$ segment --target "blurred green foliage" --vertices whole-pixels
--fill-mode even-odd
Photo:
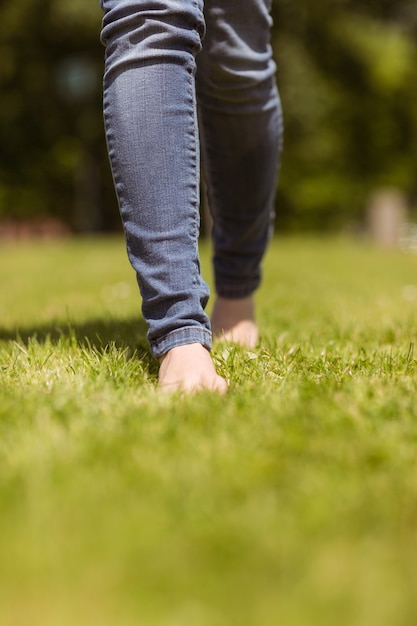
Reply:
[[[353,227],[362,221],[368,197],[378,188],[396,187],[406,195],[411,206],[416,203],[417,179],[417,2],[412,0],[385,1],[323,0],[319,3],[309,0],[278,0],[273,4],[275,24],[273,44],[278,65],[278,76],[286,124],[286,137],[282,172],[278,195],[278,225],[292,229]]]
[[[285,120],[285,148],[277,200],[277,224],[280,229],[333,229],[355,224],[361,220],[368,197],[375,189],[394,186],[403,191],[413,205],[417,197],[417,0],[375,0],[364,3],[357,0],[297,0],[273,0],[273,42]],[[120,227],[104,140],[101,104],[103,49],[99,39],[101,20],[99,1],[21,0],[15,3],[3,3],[0,7],[0,217],[30,218],[42,215],[58,216],[77,231],[110,230]]]
[[[57,0],[21,0],[15,3],[3,3],[0,8],[0,28],[1,54],[0,79],[2,98],[0,106],[0,216],[29,218],[48,215],[59,217],[76,230],[105,230],[118,226],[119,219],[117,214],[103,135],[101,105],[103,50],[99,37],[101,18],[99,3],[74,0],[68,3]]]

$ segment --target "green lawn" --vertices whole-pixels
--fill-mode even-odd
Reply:
[[[265,264],[265,280],[257,302],[262,341],[253,353],[218,344],[213,352],[217,367],[231,381],[228,396],[160,397],[156,390],[157,369],[148,352],[134,276],[126,260],[123,242],[117,238],[1,246],[0,260],[0,625],[8,626],[415,626],[417,619],[417,362],[414,351],[417,331],[417,256],[398,252],[385,252],[342,239],[279,239],[274,241]],[[202,259],[207,279],[211,280],[208,248],[202,247]]]

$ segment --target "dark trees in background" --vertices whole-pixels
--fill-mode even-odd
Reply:
[[[274,43],[286,123],[286,141],[279,197],[278,220],[286,228],[338,228],[352,225],[362,220],[368,198],[377,189],[394,187],[407,195],[411,204],[416,202],[417,172],[417,2],[373,0],[365,3],[357,0],[299,0],[295,2],[280,0],[274,3],[275,22]]]
[[[417,0],[375,0],[364,3],[357,0],[275,0],[273,42],[285,120],[285,148],[277,201],[277,224],[279,229],[338,229],[361,222],[369,196],[377,189],[393,187],[405,193],[412,204],[417,202]],[[98,0],[21,0],[0,6],[0,86],[0,217],[27,218],[54,216],[64,221],[75,231],[109,231],[121,228],[105,149],[101,105],[101,88],[104,52],[99,39],[101,16]]]
[[[119,224],[103,135],[103,126],[101,108],[101,90],[103,58],[103,48],[99,40],[100,8],[94,1],[72,0],[68,3],[57,0],[20,0],[15,3],[4,3],[0,9],[0,40],[2,49],[0,71],[1,90],[0,119],[0,216],[31,218],[42,216],[54,216],[60,218],[76,231],[97,231],[118,228]]]

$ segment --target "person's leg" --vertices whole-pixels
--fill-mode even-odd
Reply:
[[[204,311],[208,298],[208,287],[201,277],[198,253],[199,213],[199,144],[197,127],[195,93],[195,57],[201,48],[201,37],[204,30],[202,0],[100,0],[104,12],[102,40],[106,47],[106,62],[104,82],[104,114],[108,148],[130,261],[136,271],[142,298],[142,310],[149,327],[148,337],[153,355],[163,360],[160,372],[161,387],[189,389],[189,353],[194,353],[193,388],[223,388],[225,383],[216,373],[208,352],[211,346],[210,323]],[[180,348],[187,347],[187,358],[182,359]]]
[[[214,271],[217,296],[212,315],[213,332],[252,348],[257,340],[253,295],[261,281],[261,262],[273,227],[274,203],[278,165],[282,139],[282,119],[280,102],[275,82],[275,70],[270,43],[270,0],[205,0],[206,33],[202,51],[197,58],[197,90],[202,141],[209,202],[214,222]]]

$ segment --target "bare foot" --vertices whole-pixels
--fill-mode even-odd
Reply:
[[[162,392],[170,392],[181,391],[187,394],[194,393],[198,391],[211,391],[223,394],[227,391],[228,386],[226,380],[217,374],[212,360],[210,354],[206,348],[198,343],[194,343],[177,347],[170,350],[160,359],[159,382],[159,387]]]
[[[242,299],[228,299],[217,296],[214,306],[211,319],[213,335],[221,339],[232,342],[247,348],[251,349],[255,347],[258,341],[258,328],[255,321],[255,307],[253,295]]]

